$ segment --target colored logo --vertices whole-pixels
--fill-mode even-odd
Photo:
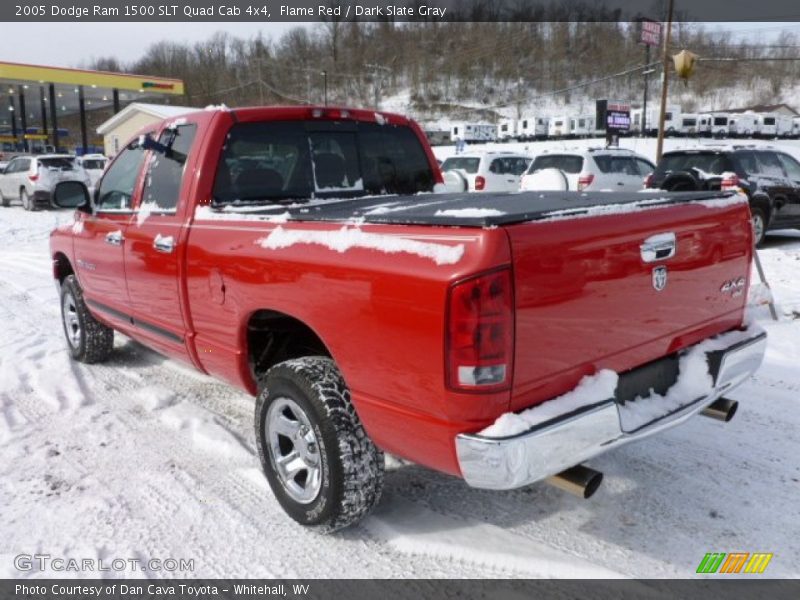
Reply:
[[[142,89],[161,89],[170,90],[174,89],[174,84],[169,83],[165,83],[149,82],[146,81],[142,83]]]
[[[695,572],[705,574],[736,574],[740,573],[753,574],[760,574],[764,572],[773,556],[773,553],[707,553],[701,561]]]

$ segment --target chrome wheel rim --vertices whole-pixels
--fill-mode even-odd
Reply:
[[[761,239],[764,233],[764,221],[760,215],[752,215],[752,224],[754,239],[757,243]]]
[[[266,416],[266,430],[270,460],[279,481],[290,497],[298,503],[307,504],[315,500],[321,488],[322,478],[322,464],[318,441],[308,416],[295,401],[285,397],[279,397],[272,402]]]
[[[72,348],[77,350],[80,346],[82,335],[82,330],[80,321],[78,317],[77,309],[75,300],[71,292],[67,291],[64,295],[62,302],[62,316],[66,335],[68,342]]]

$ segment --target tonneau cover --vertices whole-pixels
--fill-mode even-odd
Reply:
[[[276,205],[266,206],[263,212],[247,207],[246,214],[263,216],[289,213],[291,221],[359,221],[367,223],[432,225],[472,227],[492,227],[559,217],[579,216],[599,210],[601,214],[632,211],[661,205],[731,198],[733,192],[687,192],[671,193],[656,191],[647,193],[583,192],[520,192],[465,194],[422,194],[414,196],[376,196],[335,201],[311,201],[307,204],[294,204],[287,207]],[[236,207],[226,213],[237,213]]]

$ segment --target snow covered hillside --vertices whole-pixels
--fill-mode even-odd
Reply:
[[[729,425],[698,417],[673,430],[615,450],[588,463],[606,474],[604,485],[590,501],[582,501],[544,484],[502,493],[470,489],[462,481],[390,458],[384,499],[376,513],[354,528],[324,538],[291,522],[274,500],[260,471],[253,438],[253,399],[118,335],[111,361],[89,367],[68,360],[48,253],[48,233],[54,225],[71,221],[70,213],[49,211],[29,213],[16,206],[0,209],[0,457],[0,577],[35,576],[36,572],[16,572],[15,555],[43,553],[66,558],[179,558],[195,560],[195,571],[177,576],[302,577],[691,577],[706,552],[774,552],[767,574],[772,577],[800,577],[800,543],[795,524],[800,522],[800,370],[800,231],[771,235],[761,254],[782,318],[771,323],[763,306],[756,313],[770,335],[767,359],[756,377],[729,395],[742,404]],[[161,576],[165,573],[127,571],[108,575]]]

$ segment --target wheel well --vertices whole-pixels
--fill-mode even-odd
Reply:
[[[757,196],[752,198],[752,205],[761,209],[764,211],[765,215],[766,222],[769,223],[771,216],[771,206],[770,202],[768,198],[763,196]]]
[[[68,276],[75,273],[72,266],[66,256],[62,253],[57,253],[54,257],[53,268],[54,278],[58,280],[59,283],[63,283],[64,279]]]
[[[251,374],[256,381],[274,365],[286,360],[308,356],[324,356],[331,357],[331,354],[319,336],[308,326],[300,320],[280,312],[269,310],[259,310],[250,317],[247,324],[247,356]]]

